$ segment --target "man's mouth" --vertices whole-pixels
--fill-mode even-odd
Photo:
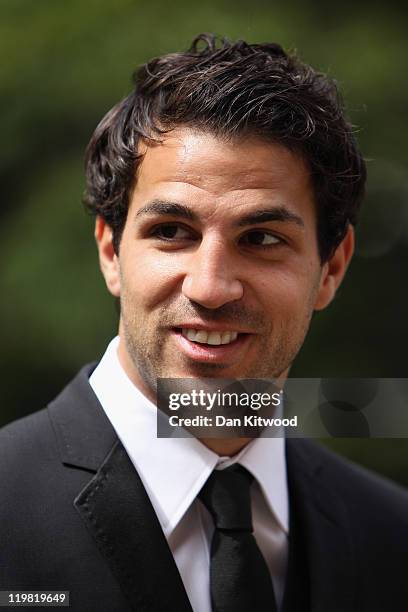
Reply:
[[[201,344],[205,344],[215,346],[230,344],[236,340],[239,334],[237,331],[207,331],[202,329],[182,328],[181,333],[184,337],[193,342]]]
[[[175,327],[173,330],[173,335],[178,347],[184,355],[193,361],[226,364],[241,359],[243,349],[248,346],[250,341],[253,337],[252,333],[241,332],[237,330],[229,330],[220,328],[216,330],[190,327]]]

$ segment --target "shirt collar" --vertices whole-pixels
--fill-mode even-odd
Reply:
[[[157,409],[128,378],[121,365],[117,353],[119,337],[115,337],[110,343],[102,359],[90,378],[89,382],[137,471],[147,492],[166,537],[170,535],[196,497],[212,471],[217,467],[221,469],[237,462],[247,468],[258,482],[269,506],[284,531],[288,532],[288,499],[284,438],[256,438],[233,458],[219,456],[193,437],[183,438],[157,438]]]

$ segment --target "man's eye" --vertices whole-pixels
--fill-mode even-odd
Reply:
[[[154,228],[151,233],[151,235],[157,238],[164,240],[181,240],[191,238],[191,233],[187,229],[183,227],[178,225],[168,224],[164,224]]]
[[[243,237],[243,242],[248,245],[253,246],[269,246],[279,244],[283,241],[273,234],[264,231],[256,230],[249,232]]]

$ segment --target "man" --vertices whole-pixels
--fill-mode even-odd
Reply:
[[[333,300],[353,254],[353,228],[364,191],[365,166],[337,96],[335,85],[325,76],[286,54],[278,44],[218,43],[213,36],[198,36],[190,50],[153,59],[136,73],[134,91],[107,114],[94,133],[87,151],[87,204],[96,217],[95,232],[102,272],[109,292],[120,300],[119,337],[113,340],[99,364],[87,365],[48,408],[5,428],[1,434],[1,519],[2,533],[0,581],[1,590],[69,591],[73,610],[219,611],[268,610],[328,612],[401,610],[406,608],[407,496],[401,489],[340,459],[308,441],[276,438],[234,439],[157,438],[155,405],[157,378],[285,378],[305,338],[313,312],[323,309]]]

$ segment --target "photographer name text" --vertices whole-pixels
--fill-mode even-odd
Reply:
[[[297,416],[290,418],[275,418],[263,417],[256,415],[246,415],[239,417],[230,418],[220,415],[213,417],[199,415],[192,417],[181,417],[177,415],[171,415],[168,420],[169,424],[173,427],[240,427],[297,427]]]

